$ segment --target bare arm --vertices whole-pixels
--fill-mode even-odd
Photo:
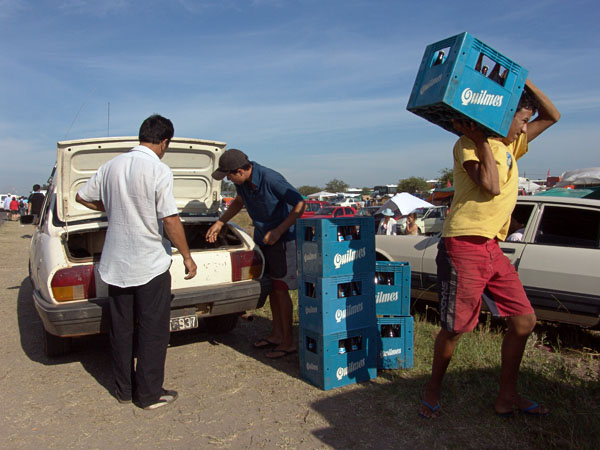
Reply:
[[[292,209],[287,217],[279,226],[274,229],[267,232],[264,237],[263,242],[268,245],[272,245],[276,243],[279,239],[283,233],[284,233],[295,223],[297,219],[301,217],[305,209],[306,203],[302,200]]]
[[[164,227],[172,243],[178,250],[183,257],[185,266],[187,270],[187,275],[183,278],[188,279],[193,278],[197,272],[197,267],[191,256],[191,254],[186,239],[183,226],[178,215],[172,215],[162,219],[163,221]]]
[[[493,196],[499,195],[500,193],[498,169],[485,133],[472,122],[453,121],[454,128],[472,140],[476,145],[479,161],[466,161],[463,166],[472,180],[487,193]]]
[[[208,242],[213,243],[215,242],[217,238],[219,233],[224,225],[236,215],[243,207],[243,202],[241,196],[237,195],[233,201],[230,204],[227,209],[223,214],[208,230],[205,237]]]
[[[79,194],[76,194],[76,201],[90,209],[97,211],[105,211],[105,208],[102,202],[103,201],[95,201],[91,202],[87,201],[82,198],[81,198]]]
[[[535,120],[534,120],[527,125],[527,132],[528,142],[534,139],[560,119],[561,115],[557,109],[547,96],[528,79],[526,80],[526,86],[533,94],[539,102],[539,107],[538,114]]]

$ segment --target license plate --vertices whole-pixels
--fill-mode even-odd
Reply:
[[[186,316],[183,316],[170,319],[170,330],[171,332],[175,331],[179,331],[188,329],[197,328],[198,326],[198,320],[196,315],[190,315]]]

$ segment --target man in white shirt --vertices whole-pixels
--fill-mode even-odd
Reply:
[[[159,160],[164,156],[174,132],[172,121],[154,114],[144,121],[139,132],[140,145],[102,165],[77,194],[76,200],[90,209],[107,212],[108,227],[98,271],[102,280],[109,285],[111,323],[110,338],[117,399],[123,404],[135,399],[143,409],[155,409],[177,399],[177,392],[163,389],[165,359],[170,333],[169,325],[171,294],[171,280],[169,269],[171,262],[171,245],[163,236],[163,225],[172,243],[183,256],[188,279],[195,277],[197,269],[189,250],[173,194],[173,178],[170,168]],[[134,341],[136,345],[137,363],[134,368]]]

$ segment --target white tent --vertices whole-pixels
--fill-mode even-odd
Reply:
[[[311,199],[316,199],[321,201],[326,198],[335,197],[337,196],[337,194],[324,191],[321,191],[316,193],[308,195],[307,197]]]
[[[574,185],[595,185],[600,184],[600,167],[592,167],[590,168],[578,169],[564,172],[561,176],[561,181],[557,183],[555,187],[561,187],[573,184]]]
[[[532,181],[527,178],[521,177],[519,177],[519,186],[518,184],[519,189],[523,189],[529,194],[534,193],[540,190],[542,190],[542,186]]]
[[[387,208],[394,210],[399,210],[402,215],[407,215],[412,211],[417,208],[426,207],[433,207],[434,205],[408,193],[402,192],[395,195],[383,204],[376,212],[376,214],[382,211]]]

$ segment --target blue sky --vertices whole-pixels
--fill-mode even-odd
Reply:
[[[436,178],[440,170],[452,166],[451,151],[455,136],[405,110],[425,46],[466,30],[529,70],[530,78],[553,100],[563,116],[560,122],[531,144],[529,153],[519,162],[520,174],[535,178],[583,167],[600,166],[597,143],[600,139],[600,49],[599,5],[591,0],[561,0],[480,2],[325,0],[0,0],[0,192],[28,193],[32,184],[45,182],[55,161],[57,140],[103,136],[136,135],[142,120],[154,112],[172,119],[177,136],[222,140],[247,152],[252,159],[280,171],[293,185],[324,185],[335,177],[357,187],[394,183],[411,176]]]

